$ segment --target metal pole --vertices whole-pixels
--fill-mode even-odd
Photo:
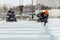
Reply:
[[[19,7],[21,4],[21,0],[19,0]]]
[[[37,0],[36,1],[36,5],[37,5]],[[38,6],[35,7],[37,8]],[[36,9],[36,10],[37,10],[37,9]]]
[[[34,18],[33,13],[33,4],[34,0],[32,0],[32,20]]]
[[[4,5],[4,10],[3,8],[4,12],[4,16],[2,16],[2,19],[4,19],[5,13],[5,3]]]
[[[41,9],[40,0],[36,0],[36,6],[37,4],[36,8],[38,14],[39,13]]]
[[[23,0],[22,1],[22,6],[23,4]]]

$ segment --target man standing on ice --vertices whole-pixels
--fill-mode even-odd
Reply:
[[[10,9],[7,14],[6,20],[8,21],[6,22],[10,22],[17,21],[15,16],[15,12],[11,9]]]
[[[49,14],[48,10],[45,10],[45,11],[38,14],[36,15],[40,18],[36,21],[40,22],[44,22],[44,27],[48,21],[48,18]]]

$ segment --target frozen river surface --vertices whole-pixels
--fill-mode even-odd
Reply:
[[[43,26],[43,23],[41,23],[34,21],[22,21],[14,22],[10,22],[0,21],[0,40],[60,40],[60,19],[56,18],[49,18],[48,22],[49,21],[47,24],[47,26]]]

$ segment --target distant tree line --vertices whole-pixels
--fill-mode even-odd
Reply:
[[[24,13],[27,12],[25,13],[35,12],[36,8],[37,10],[36,6],[38,5],[33,5],[33,7],[32,9],[32,5],[27,5],[26,7],[25,5],[23,9],[25,9]],[[53,8],[48,6],[43,5],[40,5],[42,10],[49,9]],[[0,8],[0,12],[7,11],[9,10],[7,8],[4,4],[4,6],[1,10]],[[20,10],[19,11],[19,6],[15,7],[12,7],[12,8],[15,12],[19,12]],[[60,10],[60,7],[59,8]]]
[[[60,9],[60,7],[57,8]]]
[[[41,9],[43,10],[47,9],[51,9],[52,7],[41,5]]]

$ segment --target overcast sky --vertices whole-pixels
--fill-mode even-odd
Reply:
[[[47,6],[56,7],[60,6],[60,0],[37,0],[39,3]]]
[[[14,6],[18,6],[20,2],[20,6],[22,4],[22,0],[0,0],[0,4],[12,4]],[[23,5],[30,5],[31,4],[31,0],[23,0]],[[36,4],[36,1],[34,0],[34,4]]]
[[[55,7],[56,5],[56,7],[60,6],[60,4],[59,0],[37,0],[39,3],[44,5],[49,6]],[[22,0],[0,0],[0,4],[11,4],[13,6],[17,6],[22,4]],[[23,0],[23,5],[29,5],[33,3],[31,1],[33,0]],[[36,0],[34,0],[34,4],[36,4]]]

